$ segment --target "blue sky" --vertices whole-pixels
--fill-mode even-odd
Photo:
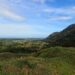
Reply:
[[[73,23],[75,23],[75,0],[0,0],[0,37],[7,38],[25,38],[46,37],[50,34],[57,31],[60,31],[69,25]]]

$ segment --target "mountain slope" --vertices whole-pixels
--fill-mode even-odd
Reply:
[[[65,29],[60,32],[56,32],[47,37],[46,40],[49,44],[51,46],[62,46],[71,47],[75,47],[75,24],[73,24],[71,25]]]

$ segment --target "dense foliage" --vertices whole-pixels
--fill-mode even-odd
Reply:
[[[47,43],[42,41],[32,41],[18,40],[0,40],[0,53],[5,52],[18,53],[31,53],[36,52],[43,48],[47,45]]]

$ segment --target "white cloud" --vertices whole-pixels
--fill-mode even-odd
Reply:
[[[11,38],[16,37],[24,37],[29,36],[30,33],[31,35],[31,31],[33,30],[31,27],[31,26],[25,24],[19,25],[21,24],[0,24],[0,37],[13,37]]]
[[[75,14],[75,6],[71,7],[65,8],[56,8],[52,7],[44,8],[42,11],[46,13],[50,13],[61,14]]]
[[[12,11],[8,5],[5,5],[7,4],[1,1],[0,2],[1,2],[0,5],[0,15],[14,20],[19,20],[19,21],[24,19],[24,17],[19,15],[13,11]]]
[[[55,17],[50,17],[50,20],[69,20],[73,18],[74,17],[68,16],[57,16]]]
[[[32,27],[32,25],[24,24],[0,24],[0,37],[4,37],[2,36],[7,37],[42,37],[46,35],[47,35],[47,31],[45,30],[46,31],[42,31],[44,28],[43,27],[45,26],[39,26],[41,25],[37,26],[33,25]],[[40,30],[41,29],[41,32]],[[44,33],[43,34],[43,32],[44,32]]]
[[[50,7],[52,8],[47,8],[43,9],[43,12],[48,13],[62,13],[66,11],[65,9],[61,8],[56,8]],[[67,10],[68,10],[68,9],[67,8]]]
[[[45,0],[31,0],[34,2],[43,4],[44,2],[45,4]]]
[[[47,17],[49,17],[49,20],[53,20],[57,21],[62,20],[70,20],[74,18],[75,16],[75,6],[71,7],[63,8],[53,8],[55,7],[49,8],[49,7],[42,10],[45,14],[53,14]],[[60,17],[60,15],[61,15],[61,16]],[[51,17],[50,18],[50,16],[51,16]]]
[[[24,0],[12,0],[12,2],[19,3],[20,3]]]
[[[20,34],[18,35],[25,34],[23,35],[32,34],[38,34],[41,33],[37,30],[41,27],[37,26],[37,28],[35,25],[31,26],[33,25],[24,24],[20,23],[22,24],[0,24],[0,34]]]
[[[45,4],[46,0],[31,0],[34,2],[38,3]],[[49,0],[49,2],[54,2],[56,0]]]
[[[17,25],[13,24],[0,24],[0,35],[1,33],[4,34],[13,34],[18,33],[16,34],[20,33],[18,34],[23,33],[24,33],[30,30],[32,30],[32,28],[28,25],[21,25],[17,24],[19,25],[15,24]]]
[[[42,10],[44,11],[42,12],[50,13],[55,12],[55,9],[53,8],[47,8]]]
[[[21,16],[20,16],[13,12],[7,9],[1,9],[0,10],[1,10],[0,13],[2,15],[8,18],[10,18],[14,20],[23,20],[25,18]]]

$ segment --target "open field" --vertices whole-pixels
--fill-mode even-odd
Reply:
[[[34,46],[32,45],[34,42],[29,42],[31,43],[30,45],[28,41],[27,46],[28,44],[27,48],[24,41],[24,43],[19,43],[21,42],[16,43],[16,46],[15,44],[14,46],[12,42],[11,47],[8,45],[4,43],[3,43],[1,47],[0,45],[0,75],[75,75],[75,48],[73,47],[52,47],[48,48],[38,47],[41,45],[43,46],[47,43],[43,42],[43,45],[42,44],[42,43],[41,41],[39,46],[39,44],[40,43],[36,41],[35,43],[39,43],[38,44],[34,44],[36,45],[36,47],[32,47]],[[38,48],[37,49],[39,50],[36,50],[36,49],[37,46]],[[33,50],[34,49],[34,52]]]

